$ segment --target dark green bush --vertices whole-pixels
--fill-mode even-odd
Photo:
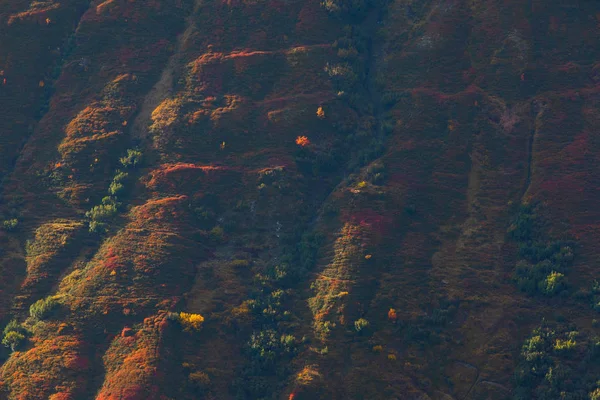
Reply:
[[[534,211],[534,206],[530,204],[522,204],[519,209],[516,215],[513,219],[508,229],[509,234],[515,241],[529,241],[534,239],[534,234],[538,225],[537,215]]]
[[[124,193],[126,188],[125,184],[129,174],[121,171],[117,171],[117,172],[113,178],[113,180],[110,185],[108,191],[111,196],[118,196]]]
[[[567,288],[566,273],[574,258],[573,243],[559,240],[549,240],[544,234],[541,221],[536,212],[536,207],[522,204],[508,229],[508,234],[519,243],[519,261],[516,263],[513,278],[520,290],[531,295],[538,294],[553,296],[563,293]]]
[[[143,160],[143,155],[141,151],[137,149],[127,149],[127,155],[121,158],[120,159],[120,163],[126,168],[132,168],[137,167],[141,165]]]
[[[15,230],[16,230],[17,227],[19,222],[18,219],[14,218],[12,219],[4,220],[2,224],[2,228],[6,231],[11,232]]]
[[[117,203],[116,198],[107,196],[102,199],[102,204],[93,207],[90,211],[86,212],[85,216],[90,220],[89,227],[90,232],[104,232],[106,228],[106,223],[114,218],[118,213],[118,209],[119,203]]]
[[[4,329],[3,331],[3,335],[7,335],[6,334],[11,331],[16,331],[24,334],[27,331],[15,320],[11,320]]]
[[[290,355],[294,353],[296,348],[296,340],[294,336],[288,335],[279,335],[275,330],[264,330],[252,335],[249,343],[249,347],[254,358],[258,360],[262,363],[270,363],[279,358],[285,355]]]
[[[539,291],[546,295],[551,296],[557,294],[567,287],[566,286],[565,278],[564,274],[553,271],[544,279],[538,283],[538,287]]]
[[[575,331],[569,326],[545,323],[540,327],[534,330],[521,348],[520,361],[515,371],[515,399],[589,399],[588,394],[597,388],[596,381],[597,372],[593,355],[595,339],[588,338],[586,334]]]
[[[11,351],[15,351],[25,340],[27,332],[16,320],[11,320],[3,330],[3,337],[2,344],[7,347],[11,348]]]
[[[15,351],[25,340],[25,336],[21,333],[14,331],[9,331],[8,333],[4,335],[2,342],[2,344],[6,347],[10,347],[11,351]]]
[[[56,296],[51,296],[44,299],[41,299],[31,305],[29,311],[31,317],[37,320],[41,320],[48,317],[60,306],[60,302]]]

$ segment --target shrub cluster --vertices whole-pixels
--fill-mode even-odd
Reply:
[[[354,326],[357,333],[363,333],[367,331],[369,327],[370,323],[365,319],[364,318],[360,318],[354,322]]]
[[[540,327],[536,328],[521,348],[520,361],[515,373],[515,400],[534,399],[589,399],[598,388],[596,370],[600,346],[599,338],[589,338],[583,333],[577,331],[574,326],[560,326],[543,323]]]
[[[8,232],[12,232],[12,231],[16,230],[17,227],[19,222],[18,219],[14,218],[10,219],[8,219],[3,221],[2,224],[2,229],[3,229]]]
[[[90,220],[89,225],[89,232],[101,233],[105,232],[109,221],[113,220],[118,213],[118,208],[121,204],[116,201],[116,197],[107,196],[102,199],[102,204],[95,206],[84,215]]]
[[[533,205],[521,205],[517,214],[509,227],[508,232],[511,237],[519,243],[518,260],[516,264],[513,279],[521,290],[531,295],[538,294],[553,296],[564,292],[567,287],[566,273],[574,258],[573,249],[573,243],[559,240],[551,240],[544,235],[542,223]]]
[[[130,174],[121,171],[117,171],[109,187],[108,193],[112,196],[118,196],[123,194],[125,190],[125,182]]]
[[[103,197],[101,204],[93,207],[90,211],[86,212],[86,216],[89,220],[89,232],[102,233],[106,232],[109,223],[117,216],[121,203],[117,200],[124,195],[125,195],[129,178],[129,173],[119,170],[117,170],[109,186],[108,191],[109,196]],[[134,149],[127,149],[127,155],[120,159],[121,165],[125,168],[134,168],[140,166],[143,159],[141,151]]]
[[[289,240],[293,245],[285,246],[279,264],[272,265],[254,276],[254,289],[250,294],[250,298],[232,311],[232,316],[238,319],[242,315],[252,315],[252,332],[246,346],[248,361],[234,384],[239,398],[267,398],[274,392],[276,387],[286,380],[289,375],[290,358],[296,354],[300,341],[286,331],[292,316],[291,312],[285,309],[285,305],[292,293],[290,288],[302,279],[315,263],[317,251],[324,237],[319,234],[306,234],[301,237],[295,237]],[[269,175],[269,178],[278,178],[278,170],[275,175]]]
[[[143,156],[142,152],[138,149],[128,149],[126,156],[120,158],[121,165],[125,168],[133,168],[141,166],[143,161]]]
[[[321,3],[332,15],[347,22],[342,34],[331,45],[338,55],[324,66],[324,71],[329,77],[338,95],[354,112],[355,119],[349,118],[344,121],[338,121],[336,128],[346,137],[335,147],[341,150],[341,154],[330,154],[325,158],[335,167],[342,159],[348,162],[347,168],[351,170],[367,163],[381,154],[384,148],[385,135],[390,131],[390,125],[379,118],[378,111],[373,107],[379,103],[373,96],[378,96],[371,86],[382,84],[370,73],[374,73],[370,67],[371,61],[374,56],[372,46],[373,29],[378,29],[370,25],[375,21],[364,19],[371,12],[380,16],[388,0],[326,0]],[[318,164],[319,158],[313,161],[313,169],[319,170],[324,167]]]
[[[255,289],[251,294],[251,298],[243,303],[253,317],[253,332],[246,346],[249,362],[236,383],[239,398],[265,398],[268,394],[273,392],[275,386],[286,379],[289,373],[289,359],[296,354],[299,341],[292,335],[286,333],[286,324],[291,318],[291,312],[285,309],[285,303],[290,293],[290,287],[311,268],[315,261],[318,244],[321,240],[321,235],[304,235],[296,247],[288,250],[282,259],[280,264],[271,266],[264,271],[255,275]]]
[[[290,335],[280,334],[270,328],[253,334],[249,342],[249,348],[254,358],[258,360],[263,365],[272,363],[276,360],[287,354],[293,354],[296,349],[296,340],[294,336]]]
[[[285,298],[286,292],[280,288],[285,285],[281,284],[288,279],[288,274],[289,268],[287,264],[282,264],[268,268],[266,272],[262,274],[256,274],[255,278],[258,288],[252,295],[251,299],[247,302],[249,307],[259,321],[263,324],[271,324],[280,321],[284,318],[285,314],[282,308],[282,303]]]
[[[37,301],[31,305],[29,310],[30,316],[36,320],[42,320],[50,316],[60,305],[59,298],[56,296],[50,296],[48,297]]]

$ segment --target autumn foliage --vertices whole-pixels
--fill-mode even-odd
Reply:
[[[310,143],[308,137],[304,136],[298,136],[295,141],[297,145],[301,147],[305,147],[309,145]]]

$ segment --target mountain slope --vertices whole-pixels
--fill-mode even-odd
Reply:
[[[300,1],[163,1],[109,0],[86,2],[8,2],[0,11],[1,198],[0,317],[5,327],[0,373],[0,399],[427,399],[592,398],[598,387],[597,258],[598,225],[596,171],[600,6],[593,2],[356,0]]]

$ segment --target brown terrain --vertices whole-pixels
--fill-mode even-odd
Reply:
[[[588,0],[169,0],[41,1],[3,0],[0,6],[0,322],[4,330],[0,355],[0,400],[383,399],[419,400],[600,399],[600,286],[596,269],[600,258],[600,64],[600,2]]]

